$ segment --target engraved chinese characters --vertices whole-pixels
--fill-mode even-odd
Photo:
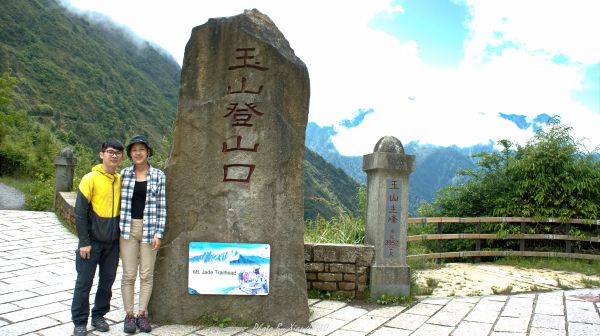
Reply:
[[[165,172],[167,176],[167,231],[156,262],[154,282],[159,291],[154,291],[150,302],[149,311],[154,321],[186,322],[206,316],[226,316],[238,321],[249,321],[277,325],[307,325],[309,321],[304,265],[303,224],[303,164],[305,131],[308,115],[310,88],[308,72],[304,63],[296,57],[288,42],[269,18],[255,9],[234,17],[211,19],[206,23],[194,28],[187,44],[182,68],[178,108],[172,147]],[[190,243],[203,242],[238,244],[268,244],[270,248],[268,295],[253,296],[188,294]]]
[[[233,101],[228,104],[224,117],[229,120],[233,135],[226,140],[236,139],[233,145],[228,145],[227,141],[223,142],[222,151],[224,153],[235,151],[240,151],[257,152],[259,147],[259,143],[248,144],[251,147],[242,147],[242,142],[249,136],[244,137],[243,133],[248,133],[245,128],[253,128],[252,118],[261,116],[265,113],[258,110],[258,104],[252,95],[260,95],[264,85],[258,85],[258,89],[254,90],[250,90],[247,86],[248,79],[246,76],[248,71],[261,73],[268,70],[268,67],[261,66],[255,55],[256,48],[236,48],[237,54],[235,58],[238,62],[234,65],[228,67],[229,71],[241,72],[241,86],[239,90],[232,90],[230,84],[227,88],[227,94],[232,96]],[[223,182],[242,182],[246,183],[250,182],[253,171],[257,165],[246,162],[237,162],[223,164]],[[260,79],[260,75],[253,77]]]
[[[400,255],[400,246],[399,242],[400,226],[400,181],[396,179],[386,179],[386,210],[387,214],[386,218],[384,236],[384,250],[383,252],[384,258],[398,258]]]

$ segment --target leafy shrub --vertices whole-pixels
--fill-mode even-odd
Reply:
[[[28,210],[37,211],[52,211],[54,192],[54,181],[53,177],[46,176],[42,174],[37,174],[36,180],[30,183],[28,187],[28,191],[25,196],[25,205]]]
[[[528,217],[540,219],[557,218],[564,220],[571,218],[591,219],[600,218],[600,163],[598,151],[587,152],[584,147],[571,136],[572,129],[560,123],[558,117],[550,120],[548,125],[536,133],[524,146],[516,145],[507,140],[503,140],[498,143],[504,148],[497,152],[476,154],[478,169],[459,171],[460,183],[440,189],[435,200],[420,207],[418,211],[419,215],[425,217],[475,217],[486,216],[509,217]],[[506,223],[481,224],[481,233],[495,233],[500,238],[521,232],[518,225]],[[564,234],[562,226],[539,223],[528,224],[527,233]],[[475,240],[452,240],[443,242],[444,251],[456,251],[473,250]],[[527,244],[536,250],[545,251],[564,250],[561,242],[531,241]],[[453,224],[444,224],[442,233],[475,233],[475,225]],[[487,249],[516,249],[520,243],[516,240],[501,240],[487,241]],[[593,228],[579,225],[572,233],[580,237],[594,235]],[[423,227],[420,234],[437,233],[436,226]],[[583,249],[594,249],[590,244],[575,242],[577,247]],[[423,244],[430,250],[435,250],[436,241]]]

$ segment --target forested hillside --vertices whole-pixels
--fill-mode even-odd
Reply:
[[[76,178],[87,172],[94,159],[99,142],[108,137],[126,139],[134,134],[143,133],[150,136],[158,153],[152,161],[161,166],[168,152],[177,107],[180,66],[166,52],[138,39],[105,19],[91,19],[71,13],[54,0],[2,0],[0,7],[0,175],[27,177],[35,180],[28,192],[30,208],[38,210],[47,209],[52,196],[53,178],[52,160],[62,146],[74,147],[79,160]],[[355,214],[358,208],[356,196],[358,185],[342,171],[332,166],[313,152],[307,151],[305,158],[305,218],[315,218],[318,212],[327,219],[343,210]]]
[[[94,23],[69,12],[53,0],[3,0],[0,5],[0,73],[7,72],[20,79],[14,103],[17,108],[25,110],[28,115],[50,127],[60,140],[71,145],[79,142],[89,145],[97,145],[98,140],[110,136],[124,138],[134,133],[145,133],[158,140],[171,128],[175,118],[180,69],[175,60],[147,43],[136,43],[124,30],[112,25]]]
[[[305,189],[304,192],[305,219],[315,219],[318,213],[325,218],[330,218],[342,212],[358,215],[358,200],[357,195],[360,185],[346,174],[343,170],[335,167],[327,162],[320,156],[306,147],[305,155],[304,182]]]

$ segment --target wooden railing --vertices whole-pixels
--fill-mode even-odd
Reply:
[[[520,217],[485,217],[467,218],[445,217],[431,217],[427,218],[408,218],[409,227],[416,225],[437,224],[437,232],[432,234],[424,234],[408,236],[408,243],[419,241],[436,241],[436,251],[433,253],[409,255],[407,260],[457,258],[466,257],[494,257],[517,256],[548,257],[560,257],[595,260],[600,260],[600,254],[594,253],[572,253],[573,241],[595,243],[600,244],[600,220],[588,220],[572,219],[567,221],[551,218],[544,220]],[[526,240],[549,240],[554,241],[559,240],[565,242],[565,252],[526,251]],[[482,233],[481,227],[483,223],[489,224],[502,223],[520,225],[520,233],[501,236],[494,233]],[[444,252],[442,241],[455,239],[471,239],[475,240],[475,251]],[[482,240],[520,240],[519,250],[482,250]],[[529,225],[544,223],[562,226],[562,234],[549,234],[527,233]],[[458,233],[446,234],[442,233],[445,225],[459,224],[457,223],[474,225],[476,233]],[[597,233],[584,236],[577,236],[569,235],[572,225],[587,225],[588,232],[590,228]]]

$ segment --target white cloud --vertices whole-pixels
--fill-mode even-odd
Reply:
[[[593,64],[600,62],[600,33],[600,21],[597,16],[600,11],[600,2],[593,0],[546,0],[542,1],[528,0],[505,0],[501,1],[485,0],[466,0],[473,15],[473,20],[469,23],[473,35],[472,40],[468,43],[470,56],[479,56],[487,44],[500,44],[504,41],[512,41],[528,51],[544,50],[554,55],[563,54],[569,57],[572,61]]]
[[[550,115],[560,114],[564,123],[574,127],[576,136],[590,138],[591,143],[600,144],[600,136],[593,126],[600,124],[600,115],[571,100],[571,93],[581,85],[582,78],[578,71],[584,66],[600,62],[600,21],[596,17],[600,10],[600,2],[592,0],[557,1],[511,0],[465,0],[471,15],[469,40],[465,42],[465,59],[458,68],[441,70],[428,66],[418,56],[418,43],[414,41],[402,43],[384,31],[369,28],[369,23],[377,13],[403,11],[400,6],[392,6],[389,0],[351,0],[342,2],[322,0],[199,1],[185,0],[158,1],[140,0],[70,0],[74,5],[106,13],[116,21],[127,25],[135,32],[170,51],[180,63],[192,27],[205,23],[209,18],[236,15],[247,9],[256,8],[270,17],[286,37],[298,56],[307,64],[311,81],[310,120],[322,125],[337,125],[342,120],[351,118],[358,109],[374,108],[375,112],[366,116],[362,124],[352,129],[336,128],[339,133],[333,141],[343,155],[361,155],[371,152],[378,139],[385,135],[394,135],[404,143],[414,140],[429,144],[467,146],[505,138],[521,142],[533,135],[531,130],[521,130],[511,122],[499,117],[498,113],[526,115],[530,120],[543,112]],[[515,49],[505,49],[498,55],[488,55],[485,48],[503,46],[509,41]],[[558,64],[551,62],[555,55],[565,55],[575,64]]]

